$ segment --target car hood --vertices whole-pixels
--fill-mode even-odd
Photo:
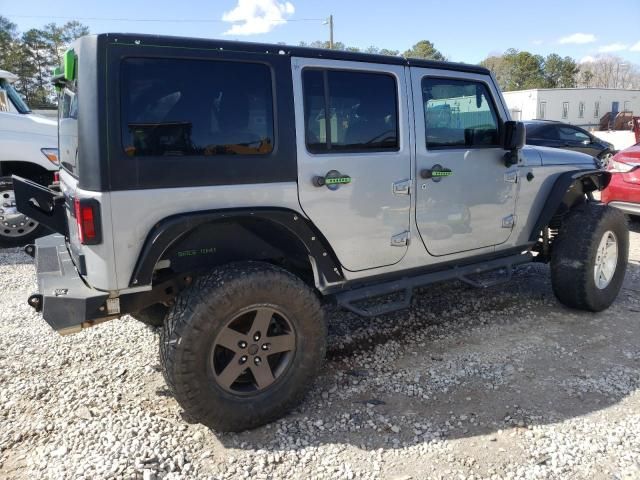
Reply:
[[[613,158],[615,160],[628,163],[630,162],[635,163],[640,163],[640,143],[632,146],[617,153]]]
[[[39,115],[33,114],[24,114],[4,113],[0,114],[0,131],[7,132],[14,132],[23,135],[27,134],[39,136],[40,135],[55,138],[57,137],[57,121],[49,119]]]
[[[595,158],[587,154],[557,148],[538,146],[532,146],[528,145],[523,148],[523,154],[527,160],[531,160],[535,159],[543,165],[580,165],[597,166],[598,164]]]

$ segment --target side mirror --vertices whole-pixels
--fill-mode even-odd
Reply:
[[[504,163],[507,168],[518,163],[518,151],[525,145],[526,135],[526,130],[525,126],[522,122],[512,121],[508,121],[504,123],[503,136],[503,148],[508,151],[504,156]]]
[[[515,121],[508,121],[504,123],[503,148],[511,151],[521,149],[525,145],[526,137],[526,129],[524,123]]]

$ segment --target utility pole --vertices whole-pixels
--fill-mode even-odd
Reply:
[[[628,64],[624,63],[617,63],[616,76],[616,78],[614,88],[618,88],[618,83],[620,66],[625,66]]]
[[[334,29],[333,16],[331,13],[328,20],[330,35],[329,46],[330,50],[334,48]]]

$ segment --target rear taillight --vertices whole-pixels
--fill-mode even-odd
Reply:
[[[74,200],[74,211],[77,224],[78,238],[81,244],[90,245],[100,244],[101,240],[100,217],[100,206],[98,201],[94,199],[80,199],[76,197]]]

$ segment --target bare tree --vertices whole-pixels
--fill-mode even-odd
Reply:
[[[578,77],[578,86],[608,88],[621,88],[625,89],[640,88],[640,71],[637,65],[631,63],[618,56],[602,54],[596,57],[591,61],[582,62],[580,65],[580,73]]]

